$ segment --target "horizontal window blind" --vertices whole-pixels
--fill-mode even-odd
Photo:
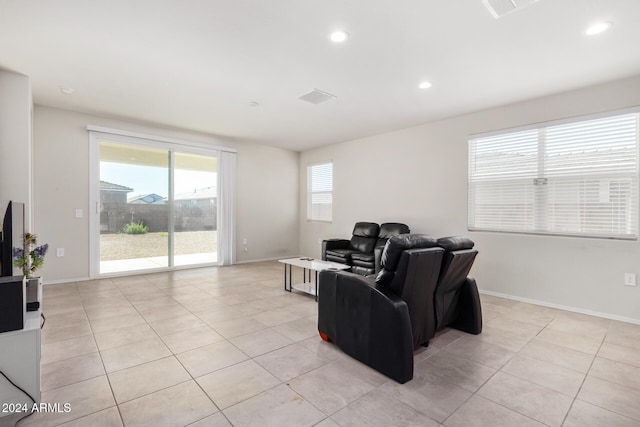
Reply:
[[[307,219],[319,221],[332,221],[332,202],[333,180],[333,164],[330,162],[325,163],[310,165],[307,168],[308,195],[307,208]]]
[[[471,139],[469,143],[469,230],[499,231],[635,239],[638,233],[638,113],[632,113]]]

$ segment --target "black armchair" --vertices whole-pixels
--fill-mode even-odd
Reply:
[[[438,280],[444,250],[436,245],[436,240],[430,236],[405,234],[391,237],[386,244],[381,261],[382,269],[375,280],[347,272],[323,271],[319,274],[318,329],[323,339],[331,341],[348,354],[402,384],[413,377],[413,352],[415,347],[428,342],[435,327],[435,318],[433,314],[433,301],[435,288]]]
[[[389,237],[399,234],[408,234],[410,231],[407,225],[399,223],[385,223],[379,226],[375,223],[363,222],[356,223],[353,231],[351,240],[343,239],[331,239],[322,241],[322,259],[349,265],[352,272],[363,275],[377,274],[380,269],[380,260],[383,249]]]
[[[381,269],[375,279],[345,272],[323,271],[319,274],[318,328],[322,338],[333,342],[346,353],[400,383],[404,383],[413,377],[413,350],[421,345],[426,346],[437,330],[448,326],[473,334],[479,334],[482,330],[482,316],[479,295],[475,280],[468,275],[478,252],[473,248],[474,242],[465,237],[449,237],[436,240],[429,236],[404,234],[389,238],[381,257]]]
[[[480,299],[475,279],[467,277],[478,253],[474,246],[474,242],[467,237],[448,237],[438,239],[438,245],[445,250],[444,259],[435,293],[434,305],[436,321],[436,330],[448,326],[473,334],[479,334],[482,330],[482,315]]]
[[[379,225],[375,223],[363,222],[357,222],[354,227],[351,239],[331,239],[322,241],[322,259],[325,260],[350,265],[352,265],[352,256],[355,254],[372,254],[376,243],[379,232]]]

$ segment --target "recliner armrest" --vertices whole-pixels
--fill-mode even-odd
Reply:
[[[374,250],[374,274],[378,274],[382,267],[381,264],[382,254],[384,250],[384,246],[377,246]]]
[[[474,278],[468,277],[460,290],[458,305],[458,316],[456,320],[449,325],[453,328],[476,335],[481,333],[483,325],[482,320],[482,314],[480,298],[476,282]]]
[[[326,251],[334,249],[349,249],[350,240],[344,239],[327,239],[322,241],[322,260],[326,260]]]
[[[407,305],[397,294],[385,287],[375,285],[374,281],[353,273],[329,271],[325,270],[319,273],[318,306],[318,330],[325,334],[341,349],[347,354],[400,383],[404,383],[413,377],[413,348],[411,324]]]

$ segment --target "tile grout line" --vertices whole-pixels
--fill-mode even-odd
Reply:
[[[566,422],[567,418],[573,407],[588,377],[597,356],[597,355],[602,347],[606,338],[608,331],[611,326],[611,322],[610,322],[606,332],[601,341],[588,368],[580,385],[569,407],[569,409],[565,415],[561,424],[562,426]],[[604,409],[606,408],[601,408]]]
[[[161,360],[170,358],[170,357],[176,360],[184,370],[190,378],[190,379],[164,388],[147,393],[141,396],[138,396],[128,401],[130,402],[143,397],[148,396],[154,393],[161,391],[166,390],[177,385],[184,384],[193,381],[195,385],[199,388],[219,412],[222,412],[215,403],[207,393],[203,390],[201,386],[191,374],[187,368],[183,364],[171,348],[167,345],[165,341],[159,333],[153,327],[139,310],[134,303],[131,302],[127,296],[124,296],[127,300],[141,317],[142,317],[145,322],[154,332],[163,344],[170,352],[170,356],[156,360]],[[180,301],[178,301],[171,295],[166,294],[163,290],[159,288],[151,281],[149,281],[149,285],[150,284],[172,299],[182,307],[186,309]],[[119,405],[116,400],[123,425],[126,427]],[[142,366],[145,364],[156,362],[152,361],[146,363],[133,366]],[[214,412],[213,414],[209,414],[201,419],[204,419],[216,413]],[[187,309],[188,312],[193,315],[191,311]],[[200,421],[201,420],[197,420],[193,423]],[[114,399],[115,401],[115,394]]]
[[[165,357],[167,358],[171,357],[177,361],[187,374],[190,378],[189,380],[163,388],[163,389],[154,391],[146,394],[142,396],[138,396],[130,401],[138,399],[142,397],[150,395],[159,391],[165,390],[178,385],[193,381],[195,385],[199,388],[214,406],[217,410],[217,412],[222,412],[220,408],[217,406],[213,400],[206,392],[198,382],[180,360],[170,347],[169,348],[166,342],[158,332],[147,320],[144,316],[134,304],[125,296],[127,300],[134,308],[139,315],[144,319],[147,324],[154,332],[167,348],[172,355]],[[196,316],[201,322],[202,320],[189,309],[183,305],[181,301],[175,299],[173,295],[169,295],[161,289],[156,286],[153,282],[148,282],[152,285],[161,291],[173,300],[183,308],[187,310],[190,314]],[[209,414],[201,419],[194,421],[194,423],[206,418],[216,413],[215,411],[213,414]],[[222,415],[229,421],[224,414]],[[140,367],[142,365],[135,365]],[[127,426],[125,425],[123,419],[123,425]],[[205,325],[210,326],[205,323]]]
[[[613,324],[613,320],[611,320],[607,329],[607,331],[603,337],[599,346],[591,362],[583,380],[572,402],[563,422],[564,423],[566,419],[576,400],[579,400],[578,396],[584,385],[596,359],[600,351]],[[600,406],[593,403],[581,400],[581,401],[617,415],[630,419],[633,419],[627,415],[621,414],[615,411],[611,408],[604,408]],[[595,377],[600,379],[604,381],[611,382],[603,378]]]
[[[92,333],[92,338],[96,344],[96,348],[98,348],[98,352],[100,359],[102,363],[105,374],[113,400],[123,426],[126,426],[124,419],[117,401],[115,395],[112,384],[105,365],[103,360],[102,353],[98,347],[95,338],[95,334],[93,330],[93,327],[90,320],[88,320],[89,326]],[[82,300],[83,309],[86,315],[86,309],[84,305],[84,300],[80,299]],[[109,279],[110,282],[117,288],[117,287],[113,281]]]
[[[501,403],[493,400],[478,393],[496,374],[500,373],[510,375],[502,371],[504,367],[510,361],[528,344],[540,334],[552,321],[551,319],[543,328],[542,327],[538,333],[528,340],[526,344],[521,347],[519,351],[513,353],[507,362],[506,362],[489,377],[464,403],[465,403],[469,400],[474,396],[478,396],[480,398],[485,399],[504,408],[541,424],[546,424],[536,419],[535,419],[528,415],[509,407],[508,407]],[[443,423],[455,413],[459,410],[462,405],[457,408],[451,413],[449,417],[443,421]],[[525,381],[531,382],[530,381],[523,379]],[[543,387],[546,389],[548,387]]]
[[[96,343],[96,348],[104,371],[104,375],[108,382],[110,391],[113,398],[114,406],[109,406],[109,407],[100,409],[96,411],[68,420],[64,421],[62,424],[78,420],[83,418],[97,413],[108,409],[112,407],[115,407],[118,412],[121,422],[125,425],[116,400],[113,391],[102,357],[102,355]],[[88,316],[84,305],[84,301],[80,293],[77,282],[74,282],[77,290],[78,295],[80,298],[82,306],[82,309],[87,319],[91,333],[90,337],[91,336],[95,344],[95,335]],[[58,388],[60,388],[68,386],[92,379],[100,377],[101,375],[93,377],[64,386]],[[67,358],[66,361],[73,358]],[[54,425],[60,425],[58,422]]]
[[[218,411],[208,415],[199,420],[193,421],[195,423],[215,414],[216,413],[221,413],[229,423],[229,424],[233,425],[224,412],[224,410],[218,407],[218,406],[210,395],[203,389],[201,385],[197,380],[177,356],[177,354],[173,352],[173,350],[169,348],[164,340],[153,327],[153,326],[149,324],[150,328],[151,327],[171,353],[171,356],[166,357],[172,357],[176,360],[189,376],[191,379],[179,384],[182,384],[188,382],[193,381],[197,386],[211,402]],[[179,304],[191,314],[197,317],[201,321],[209,328],[221,336],[223,340],[217,342],[226,342],[231,345],[246,356],[248,359],[241,362],[234,363],[226,367],[232,366],[251,360],[255,363],[261,366],[259,363],[255,362],[253,358],[242,350],[229,341],[229,339],[220,334],[212,327],[208,323],[203,321],[199,316],[188,308],[184,306],[182,302],[176,299],[175,299],[173,295],[167,295]],[[259,395],[283,384],[285,382],[281,382],[273,387],[258,394]],[[251,396],[241,401],[236,403],[231,406],[234,406],[256,396]],[[225,368],[221,368],[208,373],[201,376],[207,375]],[[131,303],[139,314],[144,318],[144,317],[138,310],[133,303]],[[147,396],[162,390],[156,390],[156,391],[144,395]],[[174,386],[167,387],[163,389],[164,390],[169,388]],[[137,399],[144,396],[139,396],[135,398]],[[274,378],[279,379],[270,373]],[[216,297],[211,295],[212,299]],[[187,331],[194,328],[192,328],[185,330]],[[205,346],[203,346],[195,348],[201,348]],[[230,307],[227,303],[226,306]],[[185,332],[183,331],[177,331],[180,332]],[[194,350],[192,349],[187,351]]]
[[[127,302],[141,317],[146,325],[152,329],[159,339],[160,339],[170,352],[170,356],[162,357],[162,358],[147,362],[132,366],[115,371],[110,373],[120,372],[130,368],[141,366],[160,360],[167,359],[171,357],[174,358],[182,365],[178,358],[174,356],[176,355],[168,347],[162,338],[158,333],[142,314],[138,309],[135,304],[131,302],[127,296],[123,293],[121,291],[117,284],[112,281],[113,285],[117,288],[121,295],[125,298]],[[120,405],[152,394],[156,392],[166,390],[177,385],[183,384],[190,381],[189,380],[151,392],[137,397],[128,401],[119,403],[115,397],[115,396],[109,375],[102,359],[102,354],[99,349],[100,357],[103,362],[103,366],[105,370],[105,376],[107,377],[114,401],[120,417],[123,426],[126,426],[122,413],[120,409]],[[146,281],[151,285],[157,288],[153,282]],[[182,366],[190,377],[191,376],[189,372]],[[128,344],[126,344],[114,348],[122,347]],[[212,402],[216,408],[218,407]],[[94,336],[94,341],[95,339],[95,333]],[[165,292],[161,290],[163,293]],[[93,328],[92,331],[93,334]]]

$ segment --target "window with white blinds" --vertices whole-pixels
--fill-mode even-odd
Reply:
[[[515,232],[624,239],[638,239],[638,112],[607,117],[546,126],[525,130],[474,138],[469,141],[468,212],[470,230]]]
[[[307,199],[307,219],[315,221],[332,221],[332,202],[333,180],[333,165],[331,161],[323,163],[308,165],[307,170],[308,195]]]

